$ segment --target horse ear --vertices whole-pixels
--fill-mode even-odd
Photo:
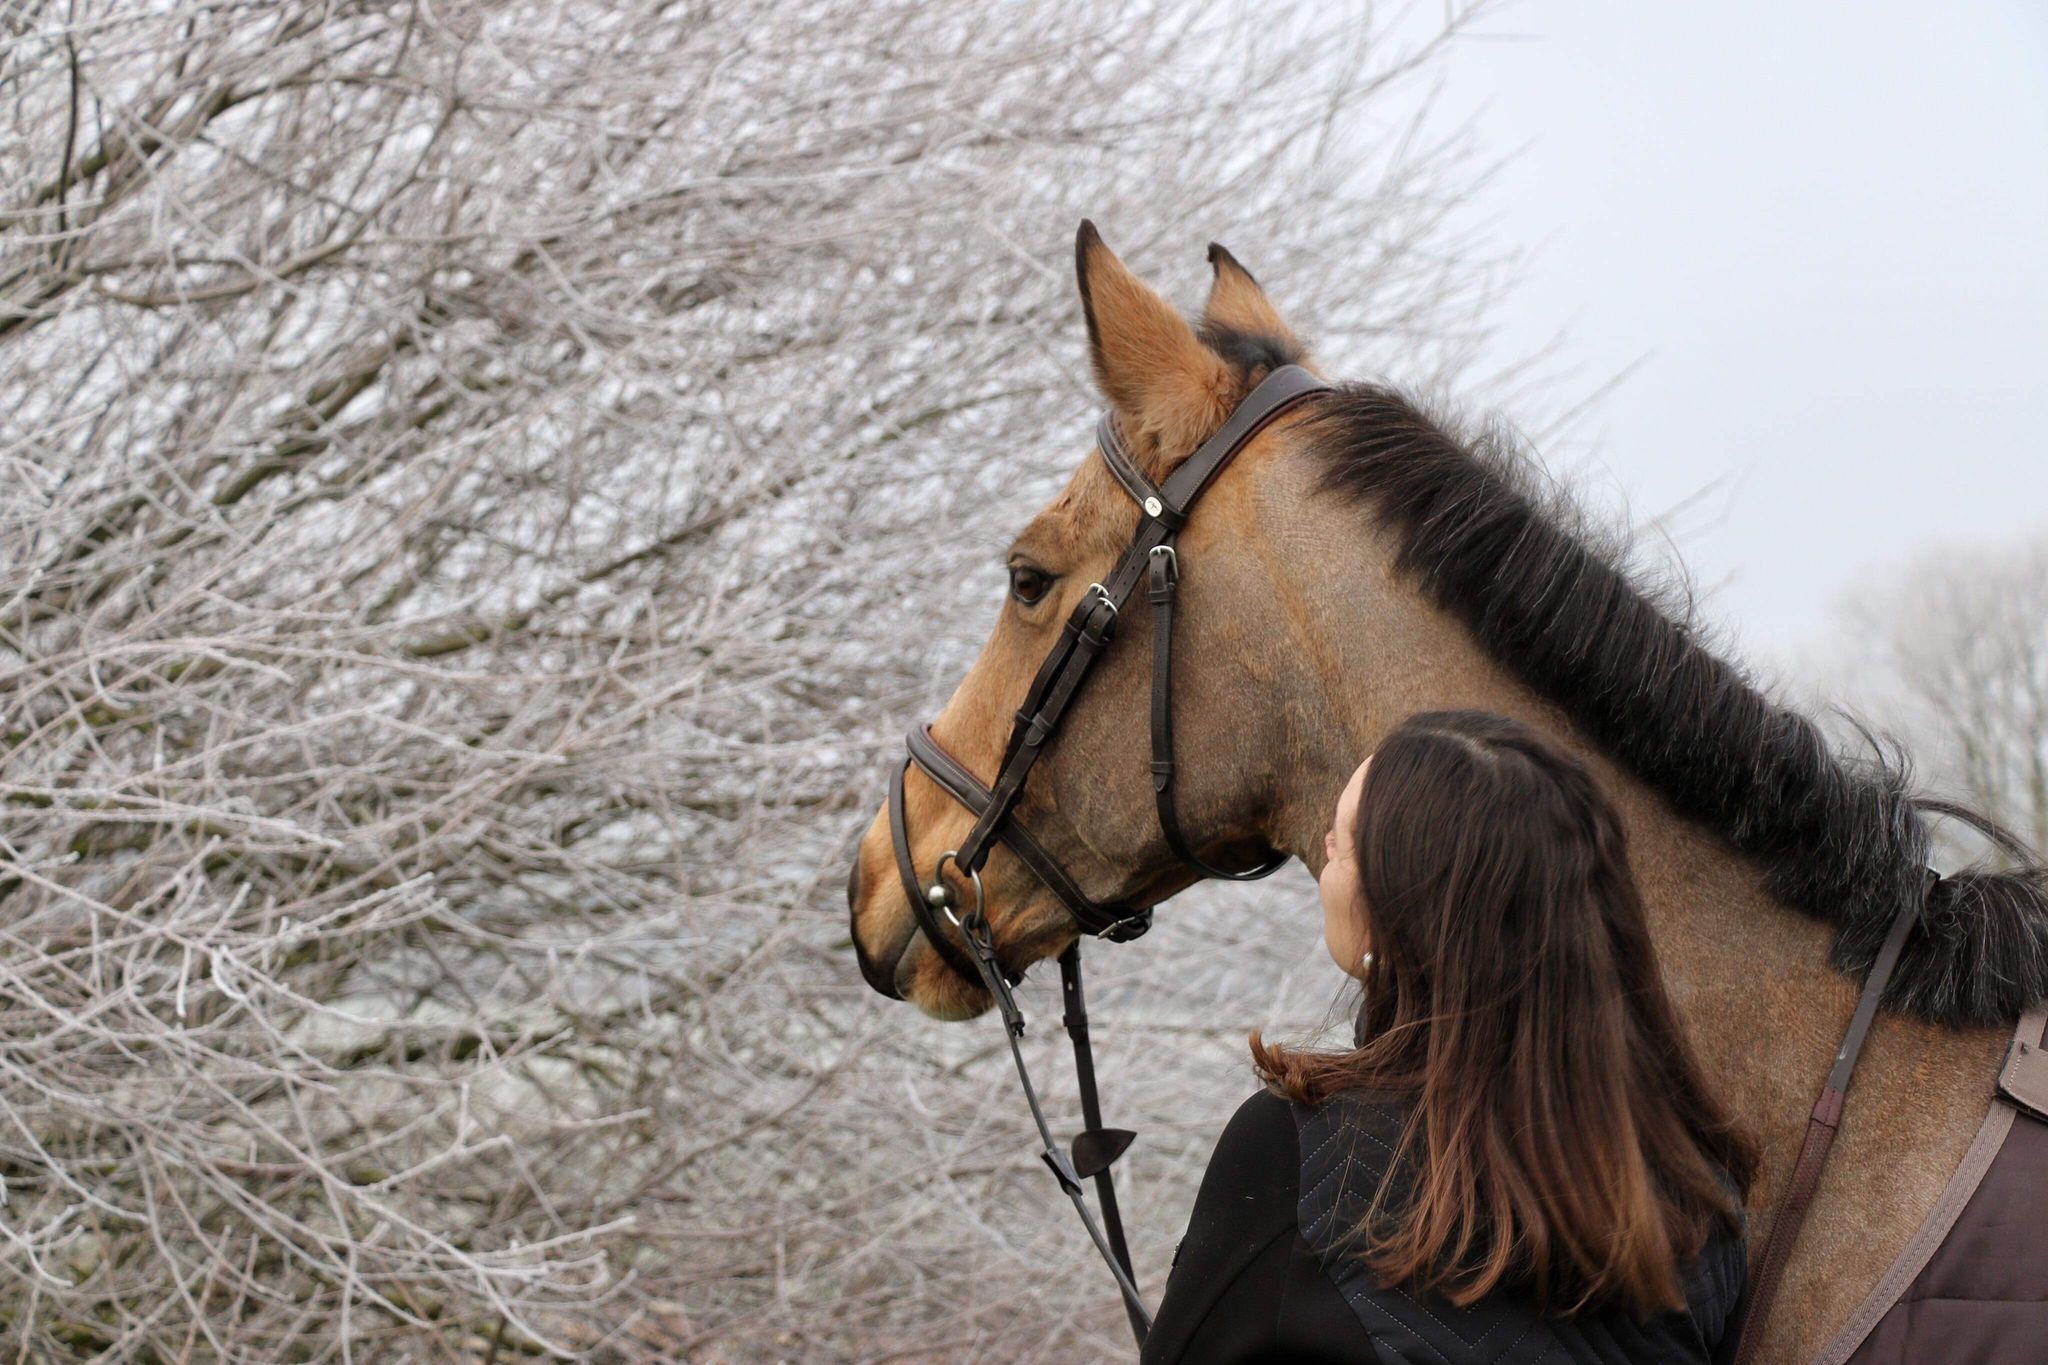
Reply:
[[[1220,243],[1211,242],[1207,253],[1214,273],[1202,323],[1202,334],[1217,350],[1228,354],[1233,343],[1269,354],[1303,357],[1306,350],[1251,273]]]
[[[1126,434],[1141,446],[1149,439],[1160,449],[1189,451],[1227,418],[1232,404],[1232,376],[1224,360],[1203,344],[1185,317],[1128,269],[1102,241],[1092,222],[1083,219],[1077,236],[1076,265],[1094,375],[1103,395],[1128,424]]]

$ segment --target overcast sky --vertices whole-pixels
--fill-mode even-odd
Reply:
[[[1553,452],[1556,465],[1585,467],[1641,522],[1723,476],[1720,494],[1675,524],[1676,538],[1716,617],[1732,624],[1741,657],[1787,672],[1828,633],[1830,604],[1843,589],[1937,539],[2005,539],[2048,526],[2048,8],[2041,0],[1945,0],[1941,3],[1647,5],[1550,1],[1513,6],[1485,26],[1495,37],[1461,43],[1446,67],[1442,103],[1497,154],[1523,149],[1474,207],[1506,240],[1537,248],[1523,285],[1502,307],[1502,356],[1528,352],[1565,328],[1565,352],[1583,388],[1642,360],[1584,431],[1595,443]]]

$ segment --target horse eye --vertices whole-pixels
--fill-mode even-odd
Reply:
[[[1027,565],[1015,565],[1010,570],[1010,590],[1013,598],[1026,605],[1034,604],[1043,597],[1051,582],[1051,577],[1040,570]]]

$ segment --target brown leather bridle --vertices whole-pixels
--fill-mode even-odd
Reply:
[[[895,858],[907,902],[928,943],[959,977],[988,989],[1004,1019],[1014,1061],[1043,1142],[1044,1158],[1074,1205],[1117,1280],[1141,1346],[1151,1320],[1135,1287],[1109,1168],[1135,1135],[1101,1125],[1080,975],[1078,939],[1060,956],[1066,1028],[1073,1042],[1085,1128],[1068,1154],[1054,1143],[1017,1044],[1025,1024],[1010,988],[1023,973],[1001,963],[984,910],[980,871],[996,841],[1008,848],[1066,907],[1082,935],[1118,942],[1138,937],[1150,927],[1152,906],[1094,901],[1025,828],[1015,812],[1031,769],[1050,745],[1073,698],[1112,639],[1124,609],[1141,579],[1146,580],[1154,640],[1150,712],[1151,772],[1158,817],[1169,849],[1207,879],[1255,880],[1283,867],[1289,856],[1276,850],[1243,871],[1218,868],[1194,851],[1179,820],[1172,788],[1176,772],[1171,721],[1172,627],[1181,570],[1175,541],[1201,494],[1238,453],[1276,416],[1329,386],[1298,365],[1276,368],[1252,390],[1217,431],[1156,486],[1138,469],[1108,412],[1098,422],[1098,446],[1112,474],[1140,509],[1137,531],[1113,572],[1082,595],[1018,708],[996,777],[985,785],[919,725],[907,735],[908,758],[892,775],[887,807]],[[977,819],[959,845],[939,855],[928,884],[921,882],[911,853],[903,781],[913,762]],[[972,891],[972,907],[962,916],[957,895],[942,874],[950,861]],[[1094,1176],[1107,1235],[1086,1208],[1079,1181]]]
[[[1170,850],[1205,877],[1248,881],[1270,875],[1288,860],[1276,851],[1248,870],[1224,870],[1205,861],[1188,845],[1172,794],[1175,769],[1171,720],[1171,649],[1175,599],[1181,573],[1175,540],[1200,494],[1265,425],[1298,402],[1329,387],[1298,365],[1273,370],[1235,409],[1222,427],[1156,487],[1139,470],[1122,442],[1112,414],[1103,414],[1096,435],[1105,463],[1141,510],[1136,534],[1114,571],[1083,594],[1039,668],[1016,715],[997,776],[986,786],[919,725],[907,734],[908,759],[892,776],[888,805],[895,856],[907,900],[927,940],[954,971],[971,984],[981,979],[975,966],[951,940],[940,913],[958,924],[952,892],[941,875],[948,861],[974,885],[993,845],[1000,840],[1063,903],[1084,935],[1115,941],[1134,939],[1149,927],[1151,907],[1095,902],[1024,827],[1014,812],[1027,778],[1056,735],[1069,704],[1114,635],[1122,612],[1141,578],[1147,580],[1154,640],[1151,698],[1151,771],[1158,816]],[[903,779],[912,762],[977,818],[958,846],[940,855],[926,884],[914,866],[904,809]]]

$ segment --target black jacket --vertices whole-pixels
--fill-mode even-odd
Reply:
[[[1713,1237],[1685,1270],[1689,1310],[1637,1322],[1622,1312],[1588,1313],[1569,1319],[1545,1319],[1514,1295],[1500,1292],[1460,1310],[1434,1296],[1381,1285],[1363,1264],[1338,1252],[1337,1234],[1360,1221],[1397,1142],[1406,1111],[1393,1096],[1346,1096],[1312,1109],[1262,1091],[1242,1104],[1217,1143],[1172,1270],[1154,1328],[1140,1358],[1146,1364],[1274,1361],[1441,1365],[1557,1365],[1708,1361],[1732,1316],[1745,1276],[1745,1251],[1738,1229]]]

